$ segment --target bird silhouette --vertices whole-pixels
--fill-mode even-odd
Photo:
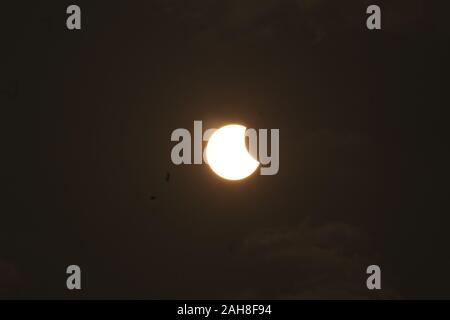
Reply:
[[[166,173],[165,180],[167,182],[169,182],[170,178],[170,172],[167,171]],[[151,201],[155,200],[158,198],[154,195],[150,195],[149,197]]]

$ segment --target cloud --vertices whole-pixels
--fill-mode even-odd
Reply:
[[[224,38],[237,39],[242,39],[266,41],[270,39],[275,40],[280,38],[298,42],[304,45],[309,43],[315,45],[324,40],[342,36],[354,38],[355,34],[359,34],[366,31],[367,7],[375,2],[368,0],[349,0],[344,2],[319,0],[245,0],[210,1],[203,0],[194,2],[161,1],[155,5],[166,21],[171,21],[172,26],[177,25],[184,30],[189,30],[192,35],[200,37],[200,41],[215,40]],[[398,0],[380,4],[382,11],[382,23],[384,32],[403,35],[416,32],[418,27],[423,27],[422,23],[424,16],[423,0]]]
[[[260,28],[266,24],[273,25],[283,24],[288,27],[278,31],[285,32],[298,26],[305,27],[312,33],[326,34],[338,32],[365,31],[367,15],[366,10],[368,6],[375,3],[370,0],[349,0],[345,2],[318,0],[266,0],[254,1],[244,1],[227,1],[228,8],[226,16],[226,22],[240,28]],[[424,0],[397,0],[379,4],[382,10],[384,31],[403,33],[415,32],[417,27],[421,25],[424,15]]]
[[[247,287],[239,292],[238,296],[244,298],[277,298],[288,299],[321,298],[399,298],[399,294],[382,276],[382,286],[383,290],[379,292],[369,291],[366,286],[366,269],[369,265],[382,263],[381,257],[375,252],[368,238],[361,229],[344,223],[336,223],[317,225],[313,225],[306,220],[298,224],[285,228],[274,228],[262,230],[247,237],[240,248],[240,265],[244,266],[240,275]]]
[[[19,287],[21,280],[20,274],[13,264],[9,262],[4,260],[0,260],[0,298],[10,298],[16,296],[18,293]]]

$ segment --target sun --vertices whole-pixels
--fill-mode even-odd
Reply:
[[[259,166],[259,162],[250,155],[246,147],[245,139],[246,127],[235,124],[231,124],[216,130],[210,138],[206,150],[206,159],[209,165],[214,172],[221,177],[228,180],[241,180],[246,178],[252,174]]]

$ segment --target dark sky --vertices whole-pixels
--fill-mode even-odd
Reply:
[[[157,0],[149,1],[16,1],[2,9],[3,53],[1,75],[2,198],[0,210],[0,297],[39,298],[336,298],[450,298],[448,174],[448,64],[450,35],[444,8],[421,0],[364,1],[286,0]],[[175,166],[170,162],[171,132],[178,127],[193,130],[193,120],[202,120],[206,128],[237,122],[253,128],[280,128],[280,170],[278,176],[255,176],[238,183],[229,183],[214,175],[207,166]],[[365,28],[366,7],[376,2],[382,6],[383,31],[370,32]],[[66,7],[74,2],[82,8],[82,31],[68,31],[65,26]],[[82,292],[70,292],[65,288],[67,265],[76,264],[82,268]],[[370,293],[366,287],[366,267],[377,263],[382,269],[382,291]],[[170,182],[165,182],[166,172],[171,174]]]

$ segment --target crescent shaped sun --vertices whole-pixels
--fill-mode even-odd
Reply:
[[[209,139],[206,150],[206,158],[209,165],[214,172],[221,177],[228,180],[241,180],[251,175],[259,166],[259,162],[250,155],[247,149],[245,142],[246,127],[234,124],[225,126],[215,131]]]

